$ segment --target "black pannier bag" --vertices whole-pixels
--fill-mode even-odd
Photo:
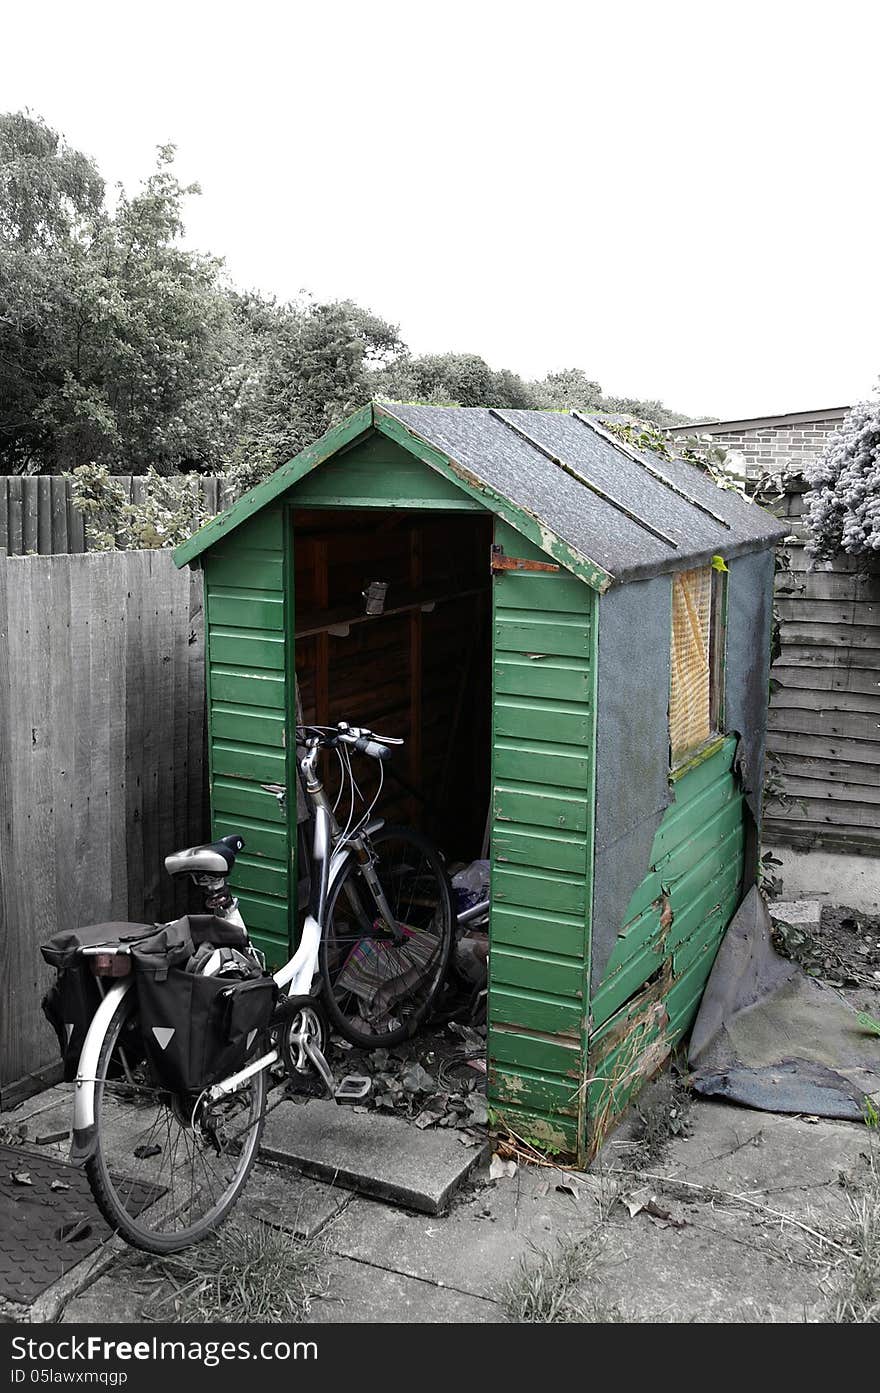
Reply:
[[[42,1009],[57,1036],[63,1067],[63,1078],[67,1083],[75,1078],[80,1054],[92,1019],[101,1001],[100,987],[86,959],[79,955],[83,947],[106,947],[110,950],[122,942],[132,942],[155,931],[149,926],[127,922],[109,922],[85,927],[60,931],[40,947],[46,962],[57,969],[56,979],[42,1000]]]
[[[211,916],[185,916],[132,948],[142,1043],[154,1079],[159,1086],[181,1094],[194,1094],[242,1068],[269,1022],[277,997],[277,988],[272,977],[264,974],[256,962],[246,956],[247,937],[243,930]],[[208,974],[203,970],[217,950],[221,956],[221,972]]]

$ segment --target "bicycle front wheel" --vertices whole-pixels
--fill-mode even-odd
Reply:
[[[180,1096],[156,1086],[138,1050],[140,1031],[135,993],[131,991],[120,1003],[110,1023],[99,1055],[95,1087],[96,1151],[85,1166],[94,1197],[107,1222],[133,1246],[159,1255],[178,1251],[202,1239],[224,1219],[236,1201],[256,1157],[265,1116],[266,1076],[263,1071],[246,1082],[242,1089],[210,1105],[201,1096]]]
[[[396,925],[390,927],[382,917],[358,860],[351,858],[331,893],[320,951],[320,966],[328,1014],[334,1027],[353,1044],[366,1048],[393,1045],[411,1036],[425,1016],[441,987],[448,963],[454,922],[452,894],[442,858],[431,842],[413,829],[387,826],[370,836],[375,870]]]

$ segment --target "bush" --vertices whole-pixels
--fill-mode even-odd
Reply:
[[[811,487],[804,499],[806,510],[805,520],[811,534],[808,550],[815,559],[830,559],[840,551],[869,560],[880,558],[880,399],[854,406],[838,432],[830,440],[821,458],[804,469],[804,477]]]

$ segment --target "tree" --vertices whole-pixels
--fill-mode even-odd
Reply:
[[[4,244],[31,248],[64,241],[79,220],[98,215],[103,204],[104,182],[92,160],[69,147],[41,118],[20,112],[0,115],[0,238]]]
[[[530,384],[531,391],[537,403],[542,409],[567,410],[626,415],[661,426],[685,423],[692,418],[670,410],[659,401],[606,396],[598,382],[588,378],[582,369],[570,368],[548,375],[543,379]]]
[[[514,409],[535,405],[531,392],[519,376],[507,369],[493,370],[478,354],[451,353],[415,356],[403,352],[383,370],[373,374],[372,386],[375,393],[396,400],[470,407],[483,406]]]
[[[856,405],[845,419],[839,432],[831,437],[821,457],[804,469],[804,478],[812,486],[805,496],[806,521],[811,534],[810,551],[815,558],[830,559],[840,551],[868,560],[880,558],[880,395],[873,400]]]
[[[221,262],[181,248],[183,201],[198,189],[180,184],[173,172],[173,146],[160,147],[156,170],[131,199],[121,191],[115,209],[106,209],[101,178],[87,157],[70,149],[43,122],[20,113],[0,117],[0,185],[4,198],[0,235],[0,469],[55,472],[87,462],[107,464],[124,473],[215,466],[235,434],[237,405],[248,363],[237,319],[221,277]]]
[[[589,379],[582,369],[572,368],[549,374],[543,379],[531,384],[534,396],[543,409],[593,411],[598,410],[602,401],[602,390],[598,382]]]
[[[228,466],[239,471],[238,484],[257,481],[372,397],[372,374],[402,348],[396,327],[349,300],[320,303],[309,300],[283,305],[251,295],[236,297],[237,314],[251,336],[250,378],[242,395],[239,437],[227,460]]]

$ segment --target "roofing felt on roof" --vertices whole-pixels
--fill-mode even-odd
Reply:
[[[620,441],[596,420],[575,413],[422,406],[383,402],[363,409],[296,457],[176,550],[177,565],[190,562],[296,483],[301,477],[373,429],[388,434],[403,426],[403,442],[418,450],[418,441],[443,458],[434,467],[449,468],[451,478],[470,490],[476,489],[491,510],[502,501],[549,539],[561,542],[564,554],[597,570],[596,588],[707,563],[717,553],[727,558],[770,547],[788,531],[770,513],[742,499],[736,491],[720,489],[697,466],[639,451]]]
[[[629,448],[588,417],[560,412],[431,407],[383,403],[382,409],[503,497],[537,518],[576,553],[600,566],[618,582],[708,562],[715,553],[727,557],[772,546],[787,530],[769,512],[742,499],[736,491],[720,489],[697,466]]]

